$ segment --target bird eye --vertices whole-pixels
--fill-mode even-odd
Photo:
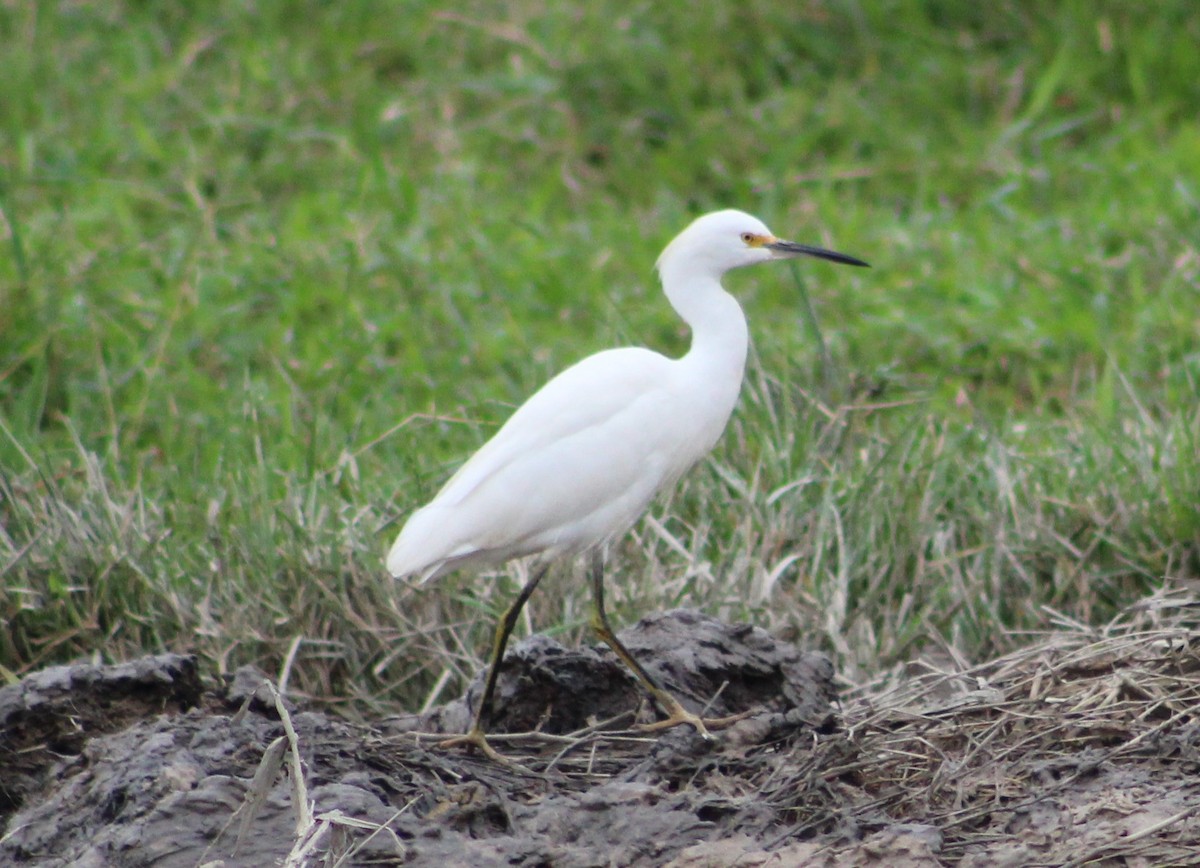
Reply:
[[[743,242],[748,245],[753,245],[756,240],[757,236],[755,234],[748,232],[743,232],[740,237]]]

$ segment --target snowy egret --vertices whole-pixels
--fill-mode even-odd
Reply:
[[[606,543],[630,529],[658,492],[671,485],[712,449],[726,426],[740,391],[748,345],[748,328],[741,306],[720,284],[726,271],[756,263],[807,256],[861,267],[868,264],[854,257],[776,238],[760,220],[737,210],[723,210],[698,217],[664,249],[656,264],[666,297],[692,332],[690,351],[677,360],[643,348],[609,349],[586,358],[556,376],[519,407],[499,431],[452,476],[429,504],[411,514],[387,556],[387,568],[394,577],[416,576],[423,583],[462,568],[498,565],[511,559],[533,556],[530,577],[497,626],[484,691],[467,734],[443,742],[443,746],[474,745],[494,760],[505,761],[487,745],[484,729],[505,647],[520,612],[553,561],[591,552],[592,627],[657,701],[667,718],[644,728],[661,729],[687,722],[702,734],[730,719],[705,721],[660,687],[616,637],[608,622],[603,603],[603,553]]]

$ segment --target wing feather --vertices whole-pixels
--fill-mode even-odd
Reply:
[[[689,467],[706,449],[690,449],[687,440],[669,420],[678,416],[670,387],[674,362],[650,350],[627,348],[598,353],[565,370],[532,396],[448,481],[430,503],[410,517],[388,556],[388,569],[394,575],[416,574],[429,579],[474,562],[496,562],[545,550],[576,552],[633,523],[662,484]]]

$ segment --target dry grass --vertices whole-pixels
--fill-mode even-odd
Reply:
[[[896,823],[915,822],[936,827],[945,838],[940,857],[955,861],[1003,842],[1011,848],[1013,832],[1039,823],[1038,811],[1058,816],[1025,837],[1027,863],[1083,865],[1095,860],[1144,858],[1155,865],[1183,861],[1200,846],[1200,799],[1191,779],[1200,760],[1200,656],[1195,595],[1156,596],[1113,623],[1097,629],[1059,618],[1058,629],[981,666],[910,666],[905,673],[855,689],[846,699],[846,740],[855,746],[853,758],[826,768],[814,757],[822,777],[849,781],[864,806]],[[1127,778],[1128,791],[1103,793],[1132,766],[1149,770],[1146,778]],[[768,796],[776,804],[787,804],[794,781],[781,781]],[[812,804],[805,804],[795,831],[813,827]],[[1079,793],[1102,775],[1109,776],[1101,792]],[[1109,833],[1086,834],[1089,819]],[[1162,790],[1155,794],[1147,779],[1156,779]],[[845,751],[832,743],[824,750]]]
[[[1194,572],[1193,504],[1185,495],[1200,466],[1200,414],[1121,413],[1111,425],[1056,422],[1018,435],[959,425],[915,408],[821,399],[754,369],[742,410],[717,454],[696,471],[614,550],[607,585],[618,622],[677,606],[699,607],[728,620],[747,620],[832,656],[843,675],[856,683],[930,650],[946,649],[966,660],[985,659],[1016,647],[1014,630],[1044,628],[1047,606],[1085,624],[1109,617],[1121,600],[1136,599],[1161,576],[1189,576]],[[265,455],[240,471],[238,482],[202,501],[148,500],[138,479],[115,478],[110,464],[78,443],[72,465],[57,475],[41,473],[32,457],[23,473],[0,473],[0,614],[8,628],[0,637],[0,659],[20,662],[18,673],[103,648],[112,660],[138,655],[145,647],[198,652],[221,674],[249,661],[278,677],[291,695],[373,714],[430,704],[461,688],[481,664],[496,617],[520,586],[519,566],[489,575],[454,577],[422,590],[400,586],[383,576],[382,552],[400,514],[375,506],[369,487],[386,485],[359,467],[376,443],[310,476],[273,468]],[[587,641],[588,597],[579,567],[564,563],[533,597],[522,630],[566,634],[567,641]],[[894,413],[909,413],[911,425],[895,434]],[[748,446],[751,426],[760,445]]]
[[[812,864],[849,864],[864,854],[912,856],[913,846],[929,858],[912,864],[994,865],[1189,864],[1200,846],[1200,793],[1193,780],[1200,763],[1200,597],[1181,591],[1152,596],[1107,625],[1094,628],[1057,616],[1054,629],[987,663],[969,666],[946,653],[941,664],[915,663],[845,692],[840,728],[832,733],[771,734],[755,747],[742,746],[656,768],[657,780],[670,791],[729,800],[731,814],[712,843],[684,851],[678,865],[710,864],[703,859],[735,856],[751,865],[771,854]],[[558,738],[535,733],[495,737],[509,755],[540,770],[536,791],[564,794],[645,774],[656,740],[590,729]],[[531,779],[513,779],[511,771],[425,752],[420,746],[403,748],[409,762],[429,763],[430,780],[479,780],[491,798],[523,800]],[[744,808],[752,804],[769,806],[770,814]]]

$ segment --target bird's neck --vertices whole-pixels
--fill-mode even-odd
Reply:
[[[740,304],[723,287],[718,278],[666,269],[662,275],[664,291],[673,307],[692,330],[692,344],[683,361],[702,370],[705,376],[711,378],[713,388],[722,382],[730,386],[735,398],[741,383],[748,347],[748,326]]]

